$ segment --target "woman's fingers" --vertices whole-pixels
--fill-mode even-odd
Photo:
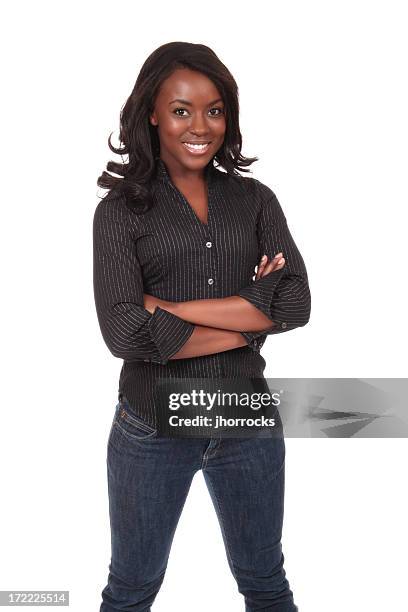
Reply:
[[[266,256],[262,257],[260,264],[259,264],[256,278],[257,280],[275,270],[281,269],[285,264],[285,260],[283,256],[282,252],[279,252],[269,263]]]
[[[256,280],[257,280],[262,277],[267,261],[267,257],[265,254],[261,259],[257,269]]]

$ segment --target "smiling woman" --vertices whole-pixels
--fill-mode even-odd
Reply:
[[[170,173],[174,184],[185,197],[199,218],[206,224],[208,216],[208,198],[204,176],[204,167],[217,153],[222,146],[225,137],[226,123],[223,101],[216,86],[206,75],[188,68],[174,69],[172,74],[163,82],[155,99],[154,110],[149,119],[151,124],[156,127],[160,143],[160,156]]]
[[[108,140],[109,148],[115,153],[128,156],[128,162],[109,161],[97,182],[98,186],[112,191],[112,195],[125,194],[127,206],[137,213],[145,213],[152,205],[151,181],[155,172],[155,159],[160,156],[167,165],[171,156],[178,165],[168,164],[173,176],[176,172],[186,179],[198,177],[205,164],[211,159],[232,175],[244,172],[258,157],[247,158],[241,154],[242,140],[239,123],[238,87],[231,73],[210,48],[204,45],[189,43],[167,43],[155,50],[145,61],[132,91],[121,112],[120,130],[119,134],[120,146],[116,147],[111,144],[111,134]],[[183,143],[207,143],[211,143],[205,151],[197,153]],[[175,144],[180,151],[177,156]]]
[[[169,161],[166,157],[166,133],[169,138],[173,137],[182,143],[185,149],[194,156],[201,156],[205,154],[215,155],[222,144],[224,139],[226,126],[224,112],[224,105],[221,97],[208,101],[210,96],[219,94],[212,81],[202,74],[187,69],[189,73],[186,80],[186,69],[182,70],[175,70],[163,85],[156,101],[156,110],[151,119],[152,124],[158,126],[159,135],[161,144],[161,156],[164,161]],[[167,103],[166,99],[173,91],[179,91],[181,96]],[[180,118],[184,121],[171,121],[166,109],[166,105],[171,109],[171,116]],[[180,110],[187,114],[180,115]],[[186,108],[180,107],[182,103]],[[182,98],[183,94],[187,98]]]
[[[283,518],[285,445],[279,413],[250,433],[243,425],[233,436],[227,426],[207,431],[201,418],[184,422],[183,434],[163,435],[160,420],[169,408],[168,402],[163,408],[158,388],[163,379],[177,379],[185,387],[192,378],[206,388],[208,380],[221,388],[226,378],[236,385],[262,378],[266,362],[259,352],[268,335],[286,332],[307,324],[310,314],[310,294],[305,264],[287,225],[286,217],[273,190],[256,179],[239,174],[258,158],[243,158],[238,112],[238,88],[232,75],[211,49],[199,44],[176,42],[161,46],[147,58],[121,114],[120,148],[111,150],[129,156],[126,163],[109,162],[106,168],[123,178],[103,172],[97,184],[110,190],[95,210],[93,225],[95,304],[102,335],[113,356],[124,359],[119,382],[119,396],[108,441],[108,481],[112,550],[108,582],[102,593],[101,612],[113,612],[120,609],[148,612],[162,584],[174,535],[195,472],[202,471],[222,529],[230,569],[245,600],[246,611],[297,612],[285,571],[281,542]]]
[[[150,118],[151,124],[157,127],[160,144],[160,156],[169,168],[176,162],[180,164],[173,174],[177,173],[182,175],[186,180],[190,178],[190,173],[186,173],[187,168],[193,172],[192,179],[197,174],[202,177],[203,155],[207,162],[218,152],[224,140],[226,125],[223,102],[215,85],[208,77],[198,72],[185,68],[175,70],[163,83],[155,102],[154,111]],[[177,154],[179,148],[189,154],[180,159]],[[198,165],[193,158],[201,156]],[[177,97],[172,99],[175,92]]]

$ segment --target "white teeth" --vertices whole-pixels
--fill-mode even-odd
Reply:
[[[195,150],[200,150],[204,149],[208,147],[209,143],[204,144],[200,144],[184,143],[188,148],[197,149]]]

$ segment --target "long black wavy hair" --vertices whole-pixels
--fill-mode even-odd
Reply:
[[[152,202],[150,182],[155,172],[156,160],[160,151],[160,144],[156,126],[151,125],[149,117],[153,111],[156,98],[162,83],[168,77],[178,68],[188,68],[205,74],[215,85],[219,91],[224,103],[226,123],[226,130],[223,144],[210,163],[223,167],[228,174],[239,175],[237,171],[248,172],[246,167],[257,161],[258,157],[248,158],[241,155],[242,138],[239,126],[239,113],[238,86],[232,75],[211,48],[205,45],[186,42],[171,42],[162,45],[152,52],[143,64],[133,89],[120,114],[119,148],[114,147],[111,142],[112,132],[108,139],[108,146],[113,152],[122,156],[128,155],[128,163],[108,162],[105,171],[98,177],[97,186],[110,190],[104,197],[111,192],[125,194],[127,206],[134,212],[143,213],[151,208]],[[108,172],[113,172],[121,177],[113,176]]]

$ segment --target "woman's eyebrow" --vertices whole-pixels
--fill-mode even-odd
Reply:
[[[170,102],[169,101],[169,105],[175,102],[177,102],[190,106],[192,106],[192,104],[190,101],[182,99],[175,99]],[[220,101],[222,102],[222,98],[218,98],[218,99],[212,101],[207,105],[210,106]]]

